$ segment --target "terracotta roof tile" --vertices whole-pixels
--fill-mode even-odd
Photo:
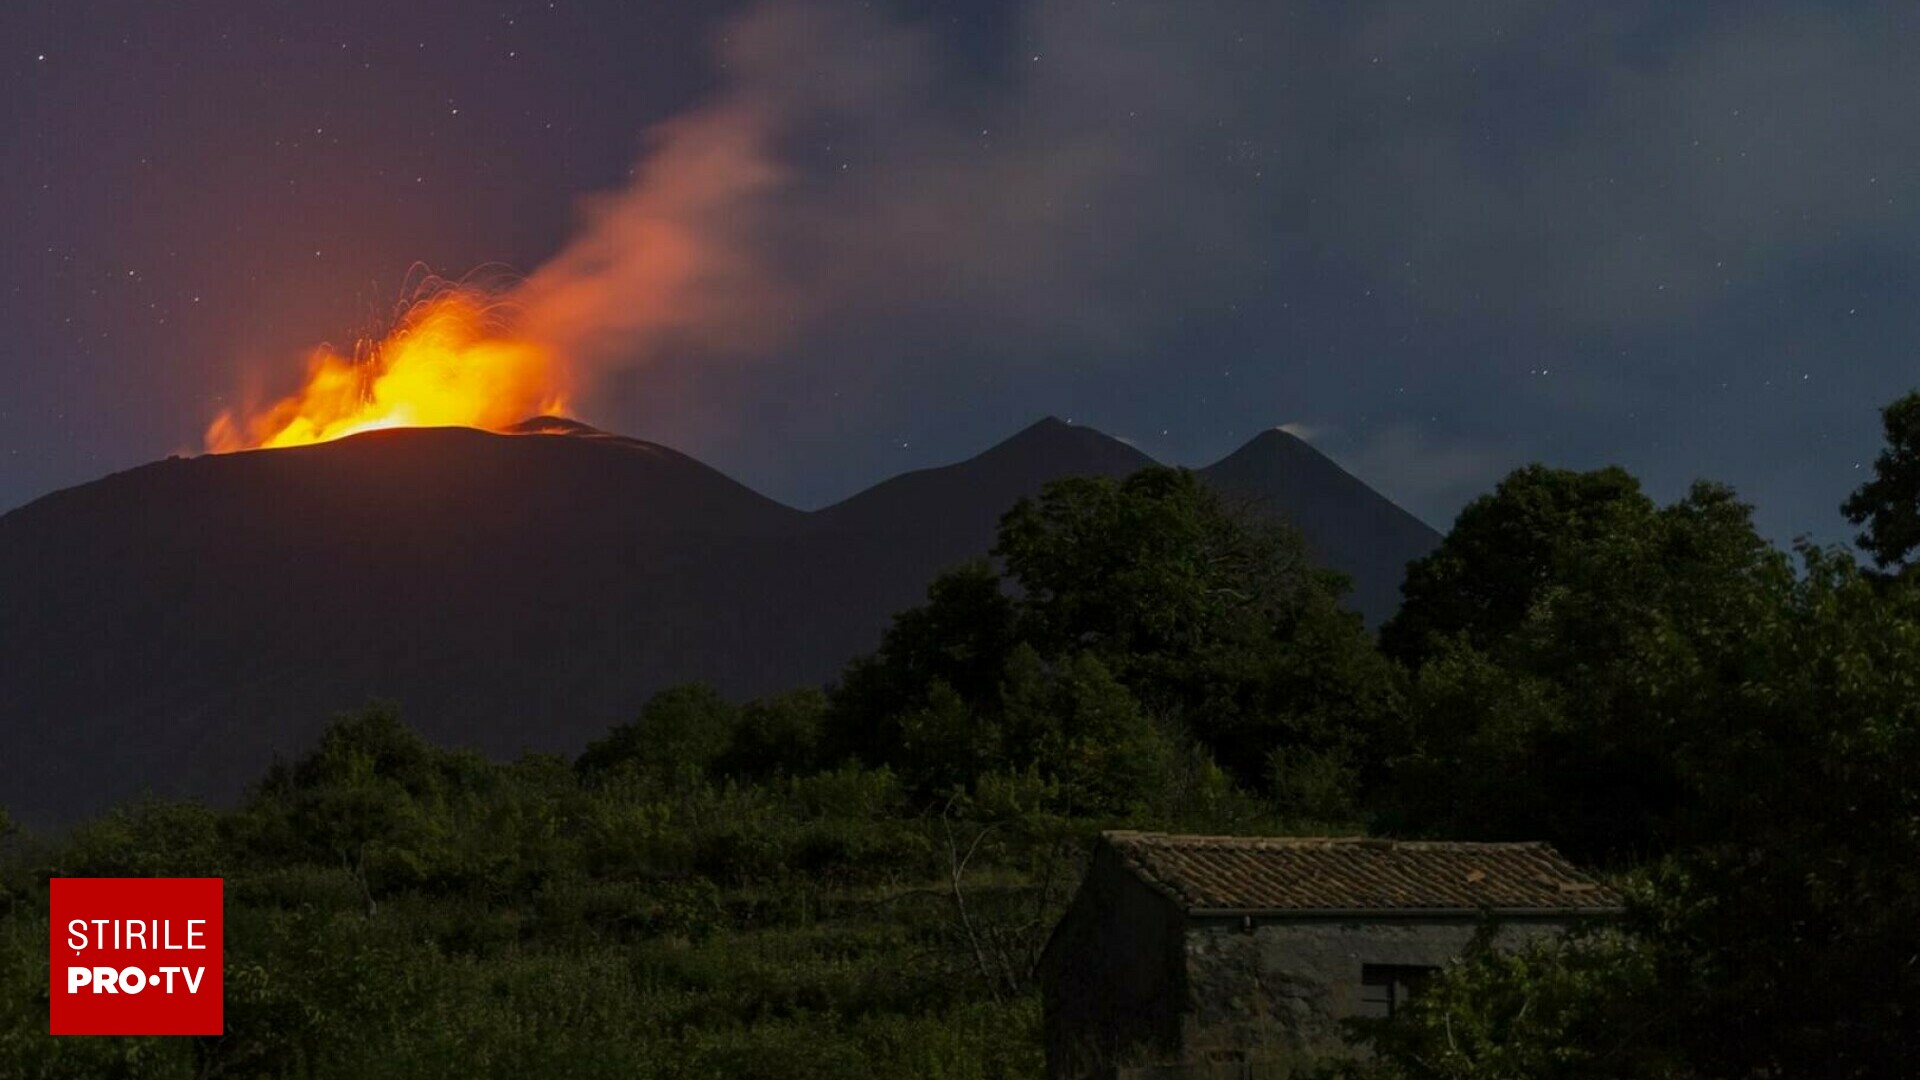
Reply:
[[[1623,901],[1616,889],[1580,871],[1545,843],[1408,842],[1365,838],[1283,838],[1194,836],[1110,831],[1104,838],[1129,867],[1190,910],[1257,911],[1614,911]]]

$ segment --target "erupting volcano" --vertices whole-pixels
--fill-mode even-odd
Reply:
[[[787,105],[734,95],[650,128],[647,152],[625,188],[584,201],[580,231],[523,277],[450,283],[430,274],[404,293],[396,318],[344,351],[324,346],[311,352],[300,388],[282,398],[249,398],[220,414],[204,432],[204,449],[215,453],[326,442],[374,429],[412,427],[469,427],[504,433],[529,415],[568,415],[606,374],[668,357],[714,359],[764,356],[810,314],[798,288],[766,256],[772,226],[767,204],[787,176],[774,151]],[[246,375],[258,378],[268,368],[257,364]]]
[[[989,549],[1005,509],[1062,476],[1123,476],[1153,462],[1137,449],[1087,428],[1047,419],[964,462],[903,474],[817,512],[783,506],[674,449],[544,417],[499,434],[457,427],[375,431],[285,453],[210,454],[160,461],[49,495],[0,518],[0,794],[17,820],[56,826],[142,793],[234,799],[242,781],[311,746],[331,713],[376,699],[398,701],[426,737],[508,758],[526,749],[574,754],[662,687],[702,678],[737,699],[825,681],[878,642],[892,615],[921,601],[936,573]],[[1393,610],[1405,564],[1438,541],[1431,531],[1299,440],[1276,429],[1198,474],[1230,496],[1300,526],[1313,549],[1356,582],[1353,604],[1376,623]],[[377,410],[304,415],[296,397],[259,432],[325,438],[328,423],[380,423]],[[455,309],[439,305],[416,312],[386,348],[407,356],[437,332],[470,346],[472,324],[422,329]],[[506,415],[489,404],[482,413],[434,415],[461,420]],[[367,380],[403,378],[391,362]]]
[[[500,431],[531,415],[567,415],[571,387],[566,367],[555,350],[515,331],[514,306],[486,288],[430,280],[415,291],[384,338],[361,338],[346,355],[327,345],[316,348],[310,356],[303,385],[294,393],[258,409],[222,412],[205,432],[205,448],[212,452],[305,445],[381,428],[465,426]]]

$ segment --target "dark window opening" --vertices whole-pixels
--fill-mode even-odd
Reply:
[[[1363,964],[1361,975],[1360,1012],[1362,1016],[1389,1018],[1406,1005],[1438,968],[1433,966],[1378,964]]]

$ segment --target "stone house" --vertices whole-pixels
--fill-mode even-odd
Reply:
[[[1294,1066],[1346,1052],[1342,1020],[1390,1016],[1434,969],[1459,956],[1478,933],[1489,933],[1496,948],[1562,933],[1577,921],[1617,916],[1622,899],[1614,889],[1577,869],[1544,843],[1407,842],[1364,838],[1255,838],[1112,832],[1102,835],[1080,889],[1047,944],[1041,963],[1047,1067],[1050,1080],[1180,1077],[1284,1078]]]

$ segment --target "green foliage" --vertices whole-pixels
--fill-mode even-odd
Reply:
[[[805,775],[819,764],[819,746],[828,705],[825,694],[818,689],[807,688],[748,703],[739,710],[727,748],[716,759],[714,768],[722,776],[759,779],[782,775]]]
[[[199,803],[146,799],[111,810],[106,815],[75,828],[52,870],[58,875],[78,877],[221,876],[230,861],[220,833],[220,820],[214,811]]]
[[[183,1078],[198,1075],[192,1041],[179,1039],[104,1037],[82,1038],[55,1038],[47,1034],[49,1001],[49,921],[43,902],[27,906],[14,899],[0,928],[0,1074],[32,1080],[137,1080]]]
[[[1395,829],[1463,839],[1534,839],[1555,835],[1544,828],[1545,821],[1559,814],[1563,792],[1534,774],[1538,758],[1555,751],[1565,737],[1565,693],[1549,679],[1507,669],[1485,653],[1461,642],[1443,643],[1426,661],[1409,701],[1410,731],[1393,767],[1392,785],[1386,793],[1388,821]]]
[[[1839,555],[1807,549],[1805,571],[1780,612],[1742,628],[1752,677],[1731,690],[1683,754],[1688,782],[1699,794],[1681,847],[1658,867],[1656,894],[1639,921],[1659,960],[1662,987],[1683,1019],[1684,1044],[1703,1070],[1717,1075],[1886,1076],[1907,1072],[1920,1054],[1920,975],[1914,927],[1920,924],[1920,684],[1920,591],[1911,583],[1889,587]]]
[[[1057,667],[1047,665],[1031,647],[1023,644],[1010,660],[1003,690],[1009,761],[1031,767],[1057,784],[1056,798],[1064,812],[1099,817],[1125,817],[1161,805],[1174,748],[1165,731],[1147,716],[1127,689],[1116,680],[1099,658],[1089,651],[1074,654]]]
[[[1118,482],[1102,478],[1071,479],[1050,484],[1039,500],[1022,500],[1004,518],[996,551],[1025,593],[1020,610],[1022,635],[1047,653],[1083,648],[1140,659],[1188,655],[1223,637],[1235,639],[1263,634],[1274,617],[1306,599],[1318,572],[1309,565],[1295,536],[1257,528],[1230,515],[1217,497],[1185,470],[1153,468]]]
[[[835,757],[857,757],[871,764],[899,763],[906,753],[906,719],[931,706],[937,694],[949,694],[963,703],[990,702],[997,692],[1003,668],[1015,643],[1013,602],[1003,593],[1000,579],[985,561],[974,561],[940,575],[929,587],[927,603],[896,615],[877,652],[850,662],[833,694],[826,739],[828,753]]]
[[[1839,554],[1805,548],[1801,573],[1753,532],[1748,511],[1724,488],[1700,484],[1679,504],[1655,507],[1622,472],[1575,474],[1535,468],[1521,470],[1467,510],[1440,550],[1410,571],[1406,604],[1381,643],[1416,669],[1384,796],[1393,827],[1456,837],[1552,839],[1576,854],[1651,865],[1649,883],[1632,908],[1626,952],[1595,968],[1584,946],[1551,954],[1480,958],[1443,978],[1415,1008],[1375,1035],[1383,1077],[1609,1076],[1898,1076],[1920,1057],[1920,979],[1912,932],[1920,915],[1920,647],[1920,586],[1911,575],[1876,577]],[[1920,394],[1887,409],[1888,453],[1845,509],[1867,528],[1860,542],[1884,567],[1913,552]]]
[[[1049,930],[1074,891],[1092,833],[1111,819],[1215,831],[1278,828],[1268,804],[1241,791],[1204,753],[1174,743],[1092,651],[1050,661],[1022,645],[1001,662],[1009,734],[967,723],[971,707],[937,681],[901,730],[907,772],[850,761],[808,770],[827,702],[815,692],[730,707],[704,686],[670,689],[575,763],[537,754],[501,764],[426,744],[385,705],[339,718],[303,757],[274,767],[235,810],[149,800],[113,810],[57,841],[8,842],[0,857],[7,906],[0,936],[0,1073],[38,1077],[341,1076],[830,1076],[1031,1077],[1041,1070],[1035,969]],[[227,879],[227,1032],[216,1039],[53,1039],[47,1036],[47,876],[216,874]],[[703,717],[722,724],[723,740],[693,730]]]
[[[1356,756],[1390,695],[1390,680],[1356,618],[1337,606],[1343,582],[1312,565],[1296,532],[1239,511],[1185,470],[1153,468],[1122,480],[1076,479],[1050,484],[1039,499],[1020,502],[1003,520],[997,552],[1020,589],[1018,624],[1021,637],[1048,658],[1087,652],[1099,658],[1149,714],[1200,739],[1233,774],[1256,785],[1265,778],[1268,754],[1278,745],[1303,753]]]
[[[1012,579],[1004,583],[985,562],[970,563],[936,580],[924,605],[899,615],[875,654],[851,664],[834,694],[827,720],[829,753],[895,767],[925,801],[968,789],[986,774],[1036,772],[1064,808],[1113,820],[1139,820],[1172,812],[1179,786],[1170,764],[1196,745],[1240,781],[1275,797],[1284,813],[1350,820],[1380,718],[1392,711],[1394,674],[1372,649],[1357,618],[1338,608],[1339,581],[1312,567],[1296,534],[1237,511],[1183,470],[1153,468],[1121,481],[1097,479],[1059,481],[1005,515],[995,553]]]
[[[539,834],[553,832],[554,821],[529,820],[529,810],[537,814],[540,788],[552,788],[562,767],[550,759],[530,759],[504,770],[473,754],[434,748],[402,724],[392,707],[376,706],[330,725],[315,749],[291,766],[276,765],[250,795],[246,812],[224,825],[245,857],[260,861],[299,860],[338,866],[356,882],[369,912],[384,892],[438,881],[510,887],[528,859],[538,861]]]
[[[725,745],[692,737],[692,717],[726,715],[697,687],[660,695],[639,720],[710,764],[729,760],[761,781],[707,779],[621,732],[622,750],[585,769],[542,755],[499,764],[425,744],[384,707],[341,718],[298,761],[275,767],[237,810],[149,801],[114,810],[56,842],[9,843],[0,867],[7,905],[0,926],[0,1075],[39,1077],[404,1077],[453,1075],[658,1077],[859,1075],[1025,1077],[1039,1072],[1038,1005],[1024,976],[1010,994],[1003,971],[981,972],[967,934],[1004,945],[1009,966],[1037,946],[1074,882],[1066,867],[1085,830],[1005,798],[990,814],[959,808],[944,822],[910,802],[897,773],[853,764],[808,773],[763,756],[769,746],[805,746],[824,705],[819,695],[793,695],[737,710],[758,733]],[[46,877],[55,874],[210,874],[227,878],[227,1033],[208,1039],[53,1039],[47,1035]],[[985,835],[958,873],[947,852],[955,829]]]
[[[1381,630],[1381,649],[1415,668],[1443,640],[1462,637],[1469,646],[1484,648],[1514,632],[1529,617],[1544,590],[1563,577],[1565,565],[1582,547],[1640,532],[1655,508],[1632,476],[1617,467],[1582,473],[1531,464],[1508,475],[1493,492],[1468,503],[1438,549],[1409,566],[1400,609]]]
[[[655,777],[696,784],[730,747],[737,712],[710,684],[691,682],[664,689],[648,700],[636,721],[615,727],[607,736],[589,745],[576,762],[584,776],[602,775],[624,768],[643,771]]]
[[[1628,950],[1597,969],[1578,948],[1552,956],[1484,958],[1444,979],[1406,1016],[1373,1035],[1385,1058],[1379,1075],[1398,1077],[1619,1076],[1734,1077],[1771,1076],[1881,1077],[1906,1075],[1920,1055],[1920,965],[1915,965],[1914,928],[1920,919],[1920,711],[1920,591],[1911,579],[1879,579],[1840,554],[1807,548],[1803,573],[1780,582],[1764,574],[1763,602],[1725,607],[1741,616],[1702,662],[1668,667],[1646,664],[1649,699],[1669,709],[1664,747],[1677,796],[1665,847],[1630,910]],[[1421,677],[1446,681],[1463,712],[1476,702],[1492,706],[1478,723],[1436,711],[1428,718],[1453,723],[1490,747],[1467,767],[1461,797],[1508,809],[1517,825],[1533,812],[1551,821],[1550,796],[1521,771],[1537,759],[1501,756],[1526,743],[1501,734],[1541,713],[1580,716],[1564,678],[1500,685],[1504,672],[1480,651],[1457,644],[1434,653]],[[1568,766],[1605,761],[1604,744],[1569,740]],[[1700,653],[1704,630],[1686,642]]]
[[[1875,461],[1874,478],[1857,489],[1841,508],[1852,524],[1866,526],[1858,539],[1859,544],[1881,567],[1907,566],[1920,548],[1920,391],[1911,392],[1885,407],[1881,412],[1886,447]]]
[[[1382,636],[1417,663],[1383,808],[1393,828],[1465,839],[1550,839],[1574,856],[1625,863],[1665,849],[1684,793],[1675,755],[1725,688],[1748,675],[1742,650],[1745,629],[1779,607],[1793,582],[1787,559],[1756,535],[1748,508],[1723,487],[1700,483],[1680,502],[1658,508],[1619,470],[1573,474],[1534,467],[1510,475],[1494,495],[1473,504],[1436,554],[1411,570],[1407,607]]]
[[[924,703],[895,717],[899,747],[897,758],[902,774],[917,791],[928,794],[941,794],[963,789],[990,764],[996,752],[997,734],[990,721],[978,716],[964,698],[942,679],[936,678],[926,687]]]
[[[341,718],[296,762],[276,765],[235,810],[151,799],[117,808],[53,841],[12,835],[0,813],[0,1073],[33,1077],[828,1076],[1016,1077],[1039,1073],[1037,956],[1080,874],[1091,834],[1110,825],[1216,833],[1339,830],[1368,805],[1387,829],[1459,838],[1536,839],[1642,871],[1624,930],[1502,951],[1476,947],[1390,1022],[1355,1026],[1375,1056],[1334,1073],[1383,1080],[1905,1076],[1920,1057],[1920,618],[1920,578],[1871,574],[1836,553],[1805,549],[1801,571],[1754,533],[1748,508],[1715,484],[1658,507],[1625,472],[1569,473],[1534,466],[1469,507],[1439,550],[1410,570],[1406,605],[1374,649],[1292,534],[1245,518],[1177,469],[1054,485],[1004,518],[996,556],[947,573],[828,694],[807,690],[736,706],[700,683],[666,689],[573,762],[535,754],[504,764],[426,744],[384,706]],[[46,1035],[48,876],[216,874],[227,879],[228,1031],[217,1039],[52,1039]],[[1912,398],[1888,409],[1890,453],[1853,503],[1883,564],[1909,555]]]
[[[1378,1055],[1372,1062],[1338,1069],[1337,1074],[1360,1080],[1677,1080],[1688,1075],[1665,1045],[1671,1024],[1663,1015],[1650,960],[1642,946],[1616,934],[1605,933],[1562,940],[1542,940],[1508,952],[1482,944],[1432,978],[1392,1022],[1354,1021],[1355,1035]]]

